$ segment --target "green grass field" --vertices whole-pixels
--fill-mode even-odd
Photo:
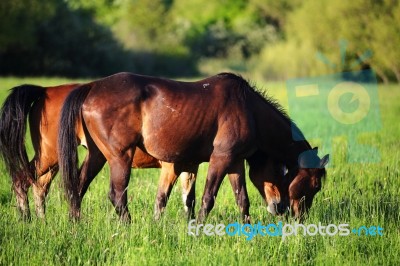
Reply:
[[[400,233],[400,170],[398,166],[400,159],[400,85],[379,85],[379,96],[382,125],[379,132],[364,134],[361,141],[376,146],[381,152],[381,162],[364,164],[346,163],[346,140],[342,138],[335,139],[333,166],[327,169],[328,173],[321,192],[317,194],[309,216],[303,223],[308,224],[336,224],[349,223],[351,228],[364,225],[384,227],[383,236],[350,235],[346,236],[289,236],[283,242],[281,237],[257,236],[248,242],[244,236],[190,236],[187,232],[187,222],[184,216],[179,182],[174,188],[164,217],[158,222],[153,221],[153,209],[159,173],[158,169],[132,171],[129,189],[129,207],[133,220],[131,225],[120,224],[108,198],[109,172],[106,166],[93,182],[84,199],[82,209],[83,219],[78,223],[69,222],[67,205],[64,199],[59,176],[54,180],[47,202],[47,216],[45,220],[34,218],[29,224],[19,220],[14,197],[12,193],[9,176],[5,173],[4,166],[0,164],[0,265],[148,265],[335,265],[400,265]],[[215,206],[206,223],[216,224],[239,221],[239,215],[229,183],[226,179],[221,187]],[[252,184],[247,182],[251,204],[252,223],[276,223],[283,219],[267,213],[265,204]],[[65,79],[30,79],[0,78],[0,103],[7,96],[9,88],[25,83],[44,85],[56,85],[69,81]],[[285,86],[282,82],[263,85],[283,106],[287,106]],[[197,211],[204,186],[207,164],[201,164],[197,187]],[[324,123],[315,123],[316,131]],[[33,198],[30,203],[33,212]],[[312,144],[319,144],[317,139]]]

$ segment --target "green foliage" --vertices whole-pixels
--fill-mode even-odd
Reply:
[[[141,50],[145,50],[162,49],[163,45],[159,45],[165,35],[165,31],[168,17],[166,4],[162,0],[152,1],[143,0],[145,1],[126,1],[123,6],[123,12],[119,21],[123,24],[119,27],[123,27],[124,35],[121,36],[128,47]]]
[[[288,16],[294,9],[299,7],[302,1],[298,0],[282,0],[278,1],[272,0],[250,0],[250,5],[255,12],[257,12],[262,19],[276,26],[280,30],[278,31],[283,31],[287,21]]]
[[[122,1],[116,0],[92,0],[88,1],[76,0],[68,0],[68,5],[74,10],[85,10],[89,12],[96,20],[98,22],[105,25],[111,26],[117,21],[119,16],[121,15],[122,9],[121,5]]]
[[[87,11],[83,10],[72,10],[66,3],[61,0],[56,0],[47,3],[53,12],[43,16],[38,15],[37,19],[23,18],[31,21],[26,21],[29,34],[23,33],[24,38],[29,38],[26,42],[22,39],[9,39],[7,44],[3,46],[3,53],[0,53],[0,72],[4,74],[12,74],[23,75],[25,74],[38,75],[90,76],[111,74],[116,71],[120,71],[126,69],[134,70],[133,60],[129,60],[130,54],[122,49],[121,45],[116,41],[109,29],[96,23]],[[15,17],[24,16],[23,10],[21,15],[14,13]]]
[[[230,1],[222,0],[210,1],[194,0],[190,1],[178,0],[56,0],[44,1],[32,0],[5,0],[0,2],[0,74],[37,75],[42,74],[72,76],[99,76],[123,70],[156,75],[182,76],[195,74],[207,68],[207,73],[221,71],[220,67],[230,70],[250,73],[270,79],[285,79],[291,77],[318,75],[334,72],[372,68],[385,83],[394,80],[400,81],[400,3],[396,0],[373,1],[369,0],[340,1],[298,0],[236,0]],[[339,40],[346,40],[348,45],[344,63],[340,55]],[[331,64],[325,66],[316,56],[317,52],[324,54]],[[369,51],[372,56],[365,56],[365,51]]]
[[[9,46],[16,45],[23,45],[26,47],[30,47],[34,46],[35,38],[35,31],[34,24],[51,16],[54,12],[54,1],[26,0],[5,0],[0,2],[0,53],[3,53]]]
[[[380,78],[386,82],[394,77],[400,82],[399,62],[400,50],[395,48],[400,42],[400,19],[399,15],[400,5],[399,1],[377,1],[363,0],[351,1],[341,0],[337,2],[308,0],[289,14],[287,24],[285,28],[285,38],[271,50],[265,47],[262,67],[262,71],[268,71],[271,64],[295,66],[288,71],[281,69],[280,77],[285,78],[297,76],[325,74],[330,71],[345,71],[371,68],[376,71]],[[315,56],[317,52],[323,53],[335,67],[330,69],[320,66]],[[345,40],[347,44],[346,58],[343,63],[340,54],[339,40]],[[364,53],[368,51],[372,52],[372,58],[363,58]],[[275,67],[274,72],[279,71],[279,67]],[[272,74],[265,73],[265,77]],[[295,47],[299,49],[290,49]]]

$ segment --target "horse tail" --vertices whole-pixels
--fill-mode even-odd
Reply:
[[[80,206],[79,193],[78,189],[79,185],[78,154],[77,152],[78,140],[76,133],[76,127],[78,122],[83,119],[81,116],[81,108],[91,88],[90,84],[85,84],[73,90],[68,96],[65,101],[61,111],[59,132],[58,135],[58,147],[59,165],[66,195],[69,202],[73,210],[77,210]]]
[[[30,176],[30,166],[25,144],[25,139],[27,124],[27,118],[32,104],[40,98],[44,96],[46,92],[46,88],[33,85],[21,85],[11,89],[11,92],[4,102],[0,112],[0,156],[4,162],[7,170],[11,177],[14,178],[17,174],[22,172],[26,176]]]

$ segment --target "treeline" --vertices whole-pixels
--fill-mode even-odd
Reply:
[[[372,68],[383,82],[400,81],[400,1],[388,0],[341,0],[337,1],[317,0],[216,0],[212,1],[196,0],[47,0],[1,0],[0,5],[0,75],[102,76],[120,71],[131,71],[146,74],[169,76],[183,76],[213,73],[223,71],[248,72],[266,79],[280,79]]]

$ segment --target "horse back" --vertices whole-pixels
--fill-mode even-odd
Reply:
[[[215,146],[228,146],[232,143],[242,142],[249,138],[250,124],[242,89],[238,80],[230,75],[218,75],[195,82],[184,82],[125,73],[120,73],[115,75],[90,83],[91,89],[82,107],[84,120],[95,133],[98,143],[102,143],[104,152],[106,150],[105,146],[110,146],[116,152],[136,143],[153,156],[164,161],[178,161],[188,157],[190,161],[207,161]]]

